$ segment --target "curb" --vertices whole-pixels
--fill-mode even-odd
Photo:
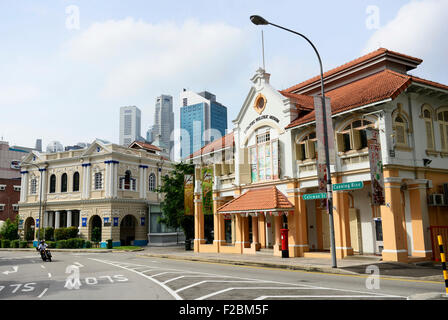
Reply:
[[[75,252],[79,253],[86,252],[91,252],[102,253],[111,252],[114,250],[108,249],[65,249],[49,248],[51,252]],[[36,252],[38,251],[34,248],[0,248],[0,251],[10,251],[27,252],[31,251]]]

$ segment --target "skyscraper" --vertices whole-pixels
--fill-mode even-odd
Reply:
[[[185,130],[188,136],[182,132],[181,151],[181,158],[183,159],[192,153],[196,151],[206,144],[225,135],[227,127],[227,108],[223,105],[216,101],[216,96],[208,91],[196,93],[184,89],[180,96],[182,105],[181,110],[180,124],[181,130]]]
[[[174,145],[174,141],[170,140],[174,127],[173,97],[169,95],[162,95],[158,97],[157,96],[156,101],[154,117],[154,124],[151,129],[147,133],[147,139],[151,139],[151,142],[157,143],[157,146],[167,150],[167,151],[171,156],[171,151]]]
[[[141,113],[140,109],[135,106],[126,106],[120,108],[120,129],[119,144],[126,146],[135,141],[141,139]]]

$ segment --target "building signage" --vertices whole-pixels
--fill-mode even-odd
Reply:
[[[12,160],[10,166],[13,169],[20,169],[21,162],[18,160]]]
[[[108,227],[111,226],[110,217],[104,217],[104,227]]]
[[[372,204],[376,206],[385,205],[384,184],[383,170],[381,150],[381,146],[379,138],[379,130],[371,128],[366,128],[367,135],[368,147],[371,178],[372,198]]]
[[[82,227],[86,227],[87,225],[87,217],[80,218],[82,219]]]
[[[36,228],[40,228],[40,221],[37,217],[36,222]],[[23,220],[22,221],[23,223]]]
[[[145,217],[141,217],[141,226],[144,226],[145,224]]]
[[[327,195],[326,193],[316,193],[312,194],[305,194],[301,197],[303,197],[303,200],[311,200],[322,199],[326,199]]]
[[[115,227],[119,226],[118,225],[119,218],[117,217],[113,217],[113,226]]]
[[[263,115],[258,117],[254,120],[247,126],[245,130],[245,135],[249,129],[256,123],[259,121],[266,119],[269,119],[275,121],[277,123],[279,123],[279,119],[276,117],[272,115]]]
[[[350,190],[361,189],[365,186],[364,185],[362,181],[355,181],[357,182],[353,182],[334,184],[332,186],[334,191]]]
[[[23,224],[24,220],[22,219],[19,220],[18,229],[23,229]]]

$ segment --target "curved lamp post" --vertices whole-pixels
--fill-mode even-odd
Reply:
[[[320,68],[322,109],[323,118],[324,136],[325,156],[327,176],[327,210],[329,215],[330,233],[331,248],[332,258],[332,267],[335,268],[337,267],[336,259],[334,230],[333,213],[332,185],[331,180],[330,164],[329,159],[328,140],[327,127],[326,114],[325,97],[323,75],[323,71],[322,62],[319,53],[314,45],[307,37],[302,34],[297,32],[275,24],[268,21],[262,17],[257,15],[251,15],[250,18],[251,22],[257,25],[271,25],[295,34],[300,36],[303,38],[311,45],[315,52],[319,61]]]

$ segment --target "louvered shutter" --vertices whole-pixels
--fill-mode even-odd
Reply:
[[[425,121],[426,130],[427,144],[427,148],[431,150],[435,149],[434,148],[434,144],[433,135],[432,125],[431,121]]]

